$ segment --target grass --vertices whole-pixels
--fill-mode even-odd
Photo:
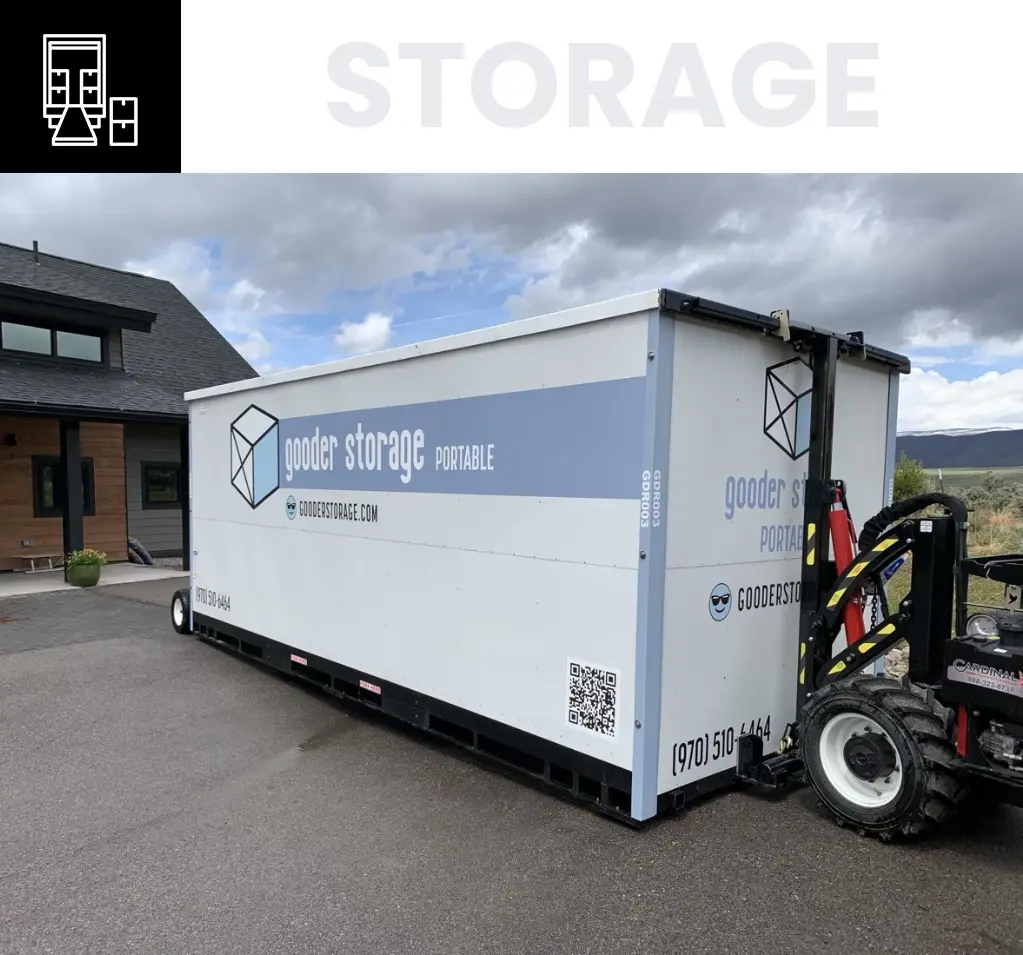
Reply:
[[[999,607],[1003,605],[1004,597],[1004,589],[1003,585],[984,578],[971,577],[969,584],[969,603]],[[911,558],[896,573],[888,583],[888,597],[890,610],[894,610],[909,591],[911,579]],[[968,607],[968,613],[977,612],[981,608]]]
[[[1023,553],[1023,495],[1020,487],[1023,483],[1023,467],[1005,468],[941,468],[942,491],[963,497],[969,511],[968,554],[973,557]],[[978,612],[984,607],[1002,607],[1004,603],[1004,585],[983,578],[970,576],[967,613]],[[887,584],[889,608],[894,611],[911,587],[911,558],[907,560]],[[920,465],[904,459],[896,465],[896,486],[899,482],[899,468],[904,465],[908,469],[901,475],[906,493],[911,493],[919,475]],[[931,486],[924,490],[938,490],[937,469],[922,469],[930,479]],[[934,513],[941,513],[943,508],[935,508]],[[996,480],[989,483],[987,479],[989,475]]]
[[[984,556],[1018,551],[1018,543],[1023,537],[1023,523],[1017,511],[1004,509],[994,512],[971,512],[968,548],[970,556]],[[1004,601],[1004,585],[985,578],[971,577],[969,581],[969,603],[1000,607]],[[909,591],[911,580],[911,556],[888,582],[889,609],[894,610]],[[979,609],[970,606],[967,613],[975,612]]]
[[[1023,467],[1007,467],[1003,468],[940,468],[943,482],[946,488],[961,487],[961,488],[978,486],[982,484],[986,474],[991,473],[997,478],[1012,483],[1023,483]],[[938,475],[938,469],[925,469],[928,475],[936,480]]]

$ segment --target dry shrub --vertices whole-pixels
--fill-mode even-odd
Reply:
[[[1019,511],[1010,507],[1004,507],[996,510],[974,510],[970,516],[970,531],[968,541],[971,552],[979,556],[1000,553],[1016,552],[1023,541],[1023,522]]]

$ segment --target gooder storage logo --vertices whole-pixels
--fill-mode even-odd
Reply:
[[[764,411],[764,434],[792,460],[797,460],[808,452],[809,445],[812,395],[812,371],[807,361],[801,357],[796,357],[766,368]]]
[[[279,420],[255,405],[251,405],[232,422],[230,428],[231,484],[251,508],[255,509],[280,487],[279,437]]]
[[[709,595],[708,608],[711,618],[718,622],[725,620],[733,608],[739,613],[754,611],[800,603],[801,582],[796,580],[776,583],[744,586],[734,591],[725,583],[716,584]]]
[[[760,512],[759,551],[762,555],[801,555],[804,529],[801,510],[804,505],[806,474],[801,478],[786,474],[772,473],[769,468],[758,468],[756,473],[725,475],[723,500],[725,521],[731,522],[742,511]],[[763,417],[763,434],[792,461],[797,461],[809,451],[812,396],[812,372],[805,358],[797,357],[766,367],[765,373]]]
[[[231,484],[251,508],[257,508],[285,483],[289,485],[300,474],[311,471],[333,472],[338,462],[347,470],[374,471],[386,468],[399,474],[401,482],[408,485],[414,474],[424,469],[426,438],[421,429],[380,433],[364,430],[361,423],[341,440],[336,435],[322,432],[318,427],[309,435],[281,440],[281,420],[253,403],[230,424]],[[493,445],[460,447],[438,447],[436,468],[446,470],[468,469],[482,471],[493,469]],[[300,508],[294,497],[289,496],[285,507],[288,520],[294,520]],[[462,460],[457,459],[457,452],[462,452]]]
[[[349,471],[379,471],[385,468],[399,474],[402,484],[409,484],[414,474],[424,468],[426,439],[422,429],[381,432],[364,430],[360,421],[354,430],[344,435],[344,467]],[[310,435],[285,439],[284,448],[285,481],[290,484],[300,472],[317,471],[332,472],[335,468],[335,451],[340,456],[340,440],[335,434],[322,433],[317,426]],[[474,470],[489,469],[482,447],[475,445],[475,460],[469,462]],[[451,465],[450,456],[452,449],[438,448],[438,468],[442,463],[443,452],[448,452],[447,468]]]
[[[799,603],[801,591],[801,581],[791,581],[767,584],[751,585],[739,588],[736,594],[736,611],[742,612],[759,610]]]

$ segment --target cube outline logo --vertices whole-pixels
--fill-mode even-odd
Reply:
[[[279,432],[280,419],[258,406],[251,404],[231,422],[229,430],[229,477],[231,485],[254,511],[280,488]]]
[[[809,452],[810,406],[812,398],[812,369],[808,361],[801,355],[770,366],[766,369],[763,428],[764,434],[793,461],[798,460]],[[791,369],[796,373],[791,377],[804,377],[808,378],[806,387],[791,387],[781,376],[782,369]],[[800,418],[805,415],[805,419],[801,427]],[[799,364],[805,371],[795,368]]]

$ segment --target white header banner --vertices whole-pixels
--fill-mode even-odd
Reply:
[[[632,0],[626,5],[565,0],[516,0],[508,6],[456,0],[363,3],[182,0],[182,172],[1019,172],[1023,165],[1018,143],[1021,120],[1012,68],[1018,59],[1017,5],[976,1],[965,8],[914,2],[847,4],[735,2],[688,4]]]

